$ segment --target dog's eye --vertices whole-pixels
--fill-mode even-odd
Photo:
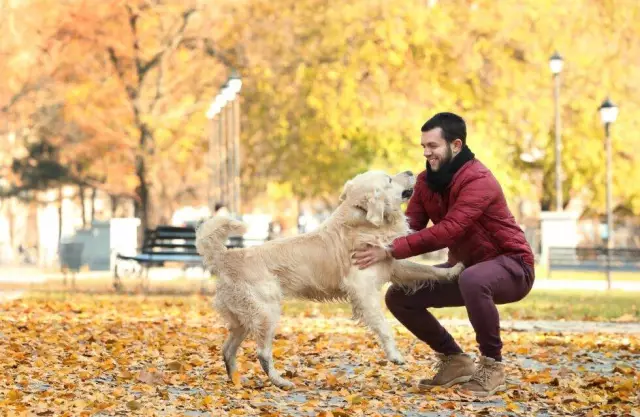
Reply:
[[[391,185],[392,181],[392,178],[390,177],[388,177],[389,182]]]

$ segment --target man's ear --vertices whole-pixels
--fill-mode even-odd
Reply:
[[[346,199],[347,195],[348,192],[352,185],[352,181],[350,180],[346,182],[343,188],[343,190],[340,196],[339,197],[339,202],[343,202]]]
[[[461,139],[454,139],[450,144],[452,152],[452,153],[457,154],[461,151],[464,145]]]
[[[367,221],[371,222],[374,226],[378,227],[383,223],[385,205],[384,196],[377,188],[374,192],[366,197],[366,217]]]

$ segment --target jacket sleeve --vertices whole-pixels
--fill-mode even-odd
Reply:
[[[489,175],[472,178],[460,186],[459,196],[444,218],[436,225],[396,239],[392,242],[392,256],[397,259],[403,259],[445,248],[450,246],[464,235],[472,224],[477,221],[489,205],[498,195],[499,189]]]
[[[416,184],[414,194],[409,201],[405,214],[408,218],[409,222],[409,226],[412,231],[419,231],[425,228],[430,221],[423,202],[423,194],[424,192],[422,184]]]

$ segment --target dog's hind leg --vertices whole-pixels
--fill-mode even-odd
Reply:
[[[283,389],[290,389],[294,387],[293,383],[283,378],[274,367],[272,351],[272,343],[277,325],[279,315],[279,311],[272,311],[262,319],[260,328],[256,333],[256,341],[258,350],[257,354],[259,362],[263,370],[268,376],[270,381],[276,386]]]
[[[236,359],[237,352],[241,344],[248,334],[248,330],[239,323],[235,322],[230,325],[228,336],[223,345],[222,353],[228,378],[232,381],[237,370]]]
[[[354,318],[362,322],[371,330],[376,334],[385,352],[388,359],[395,364],[404,364],[405,360],[397,348],[391,327],[384,315],[382,306],[379,295],[374,286],[367,287],[366,286],[354,287],[348,290],[349,295],[353,311]]]

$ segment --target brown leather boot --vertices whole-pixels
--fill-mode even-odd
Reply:
[[[435,375],[431,378],[421,380],[419,383],[419,388],[431,388],[437,386],[447,388],[457,384],[464,383],[470,380],[475,370],[475,366],[473,360],[469,355],[462,353],[458,354],[446,355],[437,353],[438,361],[434,369]]]
[[[460,393],[477,397],[485,397],[493,395],[498,392],[506,390],[506,377],[503,363],[487,357],[481,357],[475,372],[470,380],[459,388]]]

